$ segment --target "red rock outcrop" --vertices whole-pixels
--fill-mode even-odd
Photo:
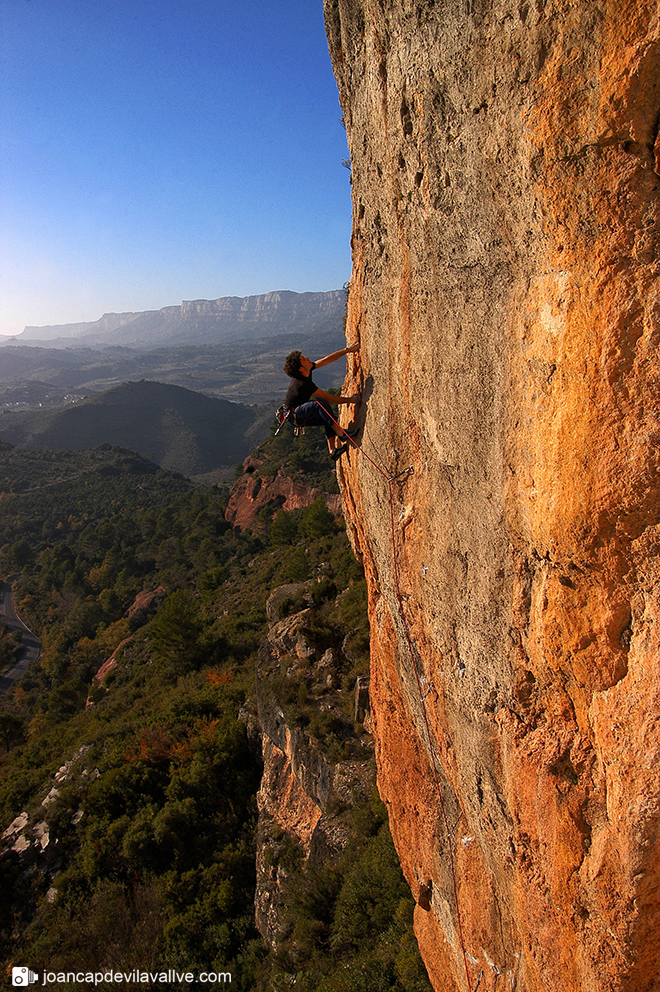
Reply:
[[[226,520],[239,530],[254,526],[260,509],[268,506],[290,511],[312,505],[319,495],[323,495],[330,511],[338,516],[341,511],[341,496],[329,495],[321,490],[307,485],[302,481],[294,478],[281,468],[273,475],[263,475],[256,471],[259,467],[260,463],[250,456],[244,462],[244,474],[233,487],[225,514]]]
[[[338,651],[331,647],[323,652],[310,644],[306,627],[314,612],[309,607],[277,621],[277,604],[294,592],[311,591],[310,582],[276,588],[266,605],[272,625],[259,649],[255,701],[257,709],[255,727],[260,735],[264,770],[257,800],[259,815],[257,838],[255,913],[257,928],[273,950],[281,949],[290,935],[291,925],[288,914],[293,895],[301,885],[301,875],[335,860],[348,843],[352,830],[351,811],[367,802],[374,785],[372,737],[362,734],[340,759],[328,756],[326,733],[316,735],[307,727],[300,726],[300,713],[291,705],[292,687],[307,685],[315,714],[345,721],[345,691],[341,687]],[[367,713],[355,711],[356,721],[365,726]],[[364,700],[368,707],[368,690],[364,687]],[[357,682],[369,683],[365,677]]]
[[[144,590],[137,594],[132,604],[127,611],[126,615],[130,618],[141,612],[146,612],[160,604],[166,593],[164,586],[159,586],[154,590]]]
[[[412,464],[415,474],[393,483],[400,592],[413,650],[408,649],[395,586],[387,485],[366,459],[353,452],[340,469],[346,513],[369,580],[372,635],[371,699],[379,782],[404,871],[417,898],[416,933],[435,988],[529,992],[648,992],[660,988],[660,725],[658,551],[660,547],[658,206],[660,202],[660,10],[649,0],[325,0],[326,27],[352,155],[353,257],[348,333],[362,345],[349,370],[348,388],[363,388],[364,449],[393,473]],[[413,665],[429,693],[422,704]],[[443,817],[433,770],[435,760],[445,809]]]

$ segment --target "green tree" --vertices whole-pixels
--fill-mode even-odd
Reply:
[[[23,742],[25,735],[24,729],[25,721],[19,716],[10,712],[4,712],[0,714],[0,734],[6,750],[9,751],[12,746]]]
[[[16,631],[10,631],[4,625],[0,624],[0,669],[8,667],[16,661],[22,649],[22,640],[20,632]]]
[[[308,540],[312,540],[332,534],[334,530],[334,518],[328,509],[323,496],[318,496],[314,502],[303,511],[302,518],[299,527],[299,533],[301,537]]]
[[[165,601],[151,624],[150,639],[156,657],[165,671],[179,674],[196,669],[202,659],[203,653],[200,641],[204,627],[197,601],[189,589],[176,589]]]
[[[10,569],[22,570],[34,564],[35,557],[33,547],[26,539],[22,538],[11,545],[7,553],[7,562]]]
[[[269,541],[273,546],[290,545],[296,540],[298,530],[295,518],[288,512],[281,510],[276,514],[269,531]]]

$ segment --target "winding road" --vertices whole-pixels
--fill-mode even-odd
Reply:
[[[11,581],[0,584],[0,620],[9,630],[17,630],[21,633],[22,641],[22,650],[17,662],[0,677],[0,694],[4,693],[13,686],[15,682],[25,674],[30,663],[39,657],[41,650],[41,645],[37,637],[33,634],[16,614],[13,602]]]

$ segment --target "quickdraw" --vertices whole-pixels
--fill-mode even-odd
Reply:
[[[291,413],[290,409],[280,406],[275,413],[275,417],[278,425],[274,433],[276,437],[289,418]]]
[[[276,410],[275,416],[278,424],[273,436],[277,436],[284,425],[290,419],[293,427],[294,436],[305,435],[305,427],[297,425],[291,409],[282,406]]]

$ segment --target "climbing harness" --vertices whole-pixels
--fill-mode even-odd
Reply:
[[[415,469],[412,465],[389,477],[352,437],[346,433],[339,423],[332,417],[333,421],[349,441],[370,463],[387,483],[390,512],[390,524],[392,543],[392,555],[394,586],[402,625],[416,680],[419,698],[425,726],[434,779],[439,798],[442,815],[448,840],[448,850],[456,912],[458,934],[467,985],[467,992],[471,991],[471,985],[459,904],[455,862],[452,846],[452,833],[442,792],[438,767],[425,701],[432,685],[419,673],[408,622],[406,618],[400,586],[394,507],[393,482],[413,474]],[[481,982],[483,971],[477,980],[476,992]],[[423,689],[422,680],[430,687],[425,693]]]

